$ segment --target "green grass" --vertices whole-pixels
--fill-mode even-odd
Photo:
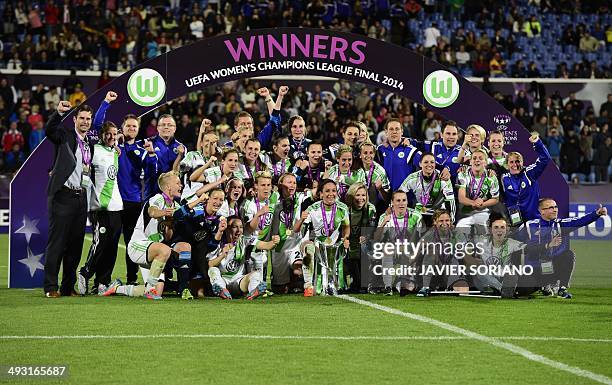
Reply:
[[[157,302],[122,297],[102,298],[95,297],[44,299],[40,290],[4,289],[0,290],[0,335],[109,336],[96,339],[0,339],[0,364],[69,364],[69,377],[62,381],[48,380],[43,383],[108,384],[159,382],[174,384],[217,383],[291,384],[295,383],[372,384],[390,383],[441,384],[593,384],[597,382],[535,362],[484,342],[474,340],[354,339],[254,339],[227,335],[273,336],[417,337],[460,336],[435,326],[339,299],[326,297],[276,296],[251,302],[244,300],[227,302],[211,298],[188,302],[170,298]],[[356,297],[392,308],[429,317],[490,337],[518,336],[587,338],[608,340],[599,342],[565,341],[503,340],[554,360],[612,378],[612,290],[610,286],[612,266],[608,245],[600,242],[575,242],[577,260],[572,301],[539,297],[529,300],[510,301],[438,297],[424,299],[364,295]],[[123,252],[121,248],[115,275],[124,276]],[[112,338],[132,335],[174,335],[170,337]],[[217,337],[186,338],[180,335],[217,335]],[[6,266],[0,269],[0,281],[6,282]],[[6,250],[6,235],[0,238],[0,250]],[[38,383],[42,381],[23,379],[12,383]]]

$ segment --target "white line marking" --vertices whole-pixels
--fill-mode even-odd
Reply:
[[[522,356],[528,359],[578,376],[583,377],[605,384],[612,385],[612,379],[603,375],[598,374],[576,367],[570,366],[560,362],[552,360],[548,358],[512,344],[504,342],[499,339],[485,336],[453,325],[420,315],[402,311],[360,299],[344,295],[340,295],[336,297],[352,302],[392,314],[415,320],[439,327],[439,328],[459,334],[469,338],[484,342]]]
[[[93,238],[91,236],[87,235],[86,234],[85,239],[89,241],[89,242],[93,242]],[[126,246],[121,242],[119,242],[118,247],[121,248],[125,250],[126,248]]]
[[[219,339],[223,338],[248,339],[276,339],[299,340],[407,340],[422,341],[467,340],[473,338],[466,336],[311,336],[289,335],[263,335],[229,334],[153,334],[151,335],[41,335],[14,335],[0,336],[0,340],[22,340],[29,339],[50,340],[73,339],[143,339],[154,338]],[[554,341],[585,342],[612,343],[612,339],[607,339],[560,337],[530,336],[501,336],[491,338],[497,340]]]

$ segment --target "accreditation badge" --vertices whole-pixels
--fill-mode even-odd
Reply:
[[[516,226],[520,225],[523,221],[518,206],[514,206],[509,208],[508,209],[512,226]]]
[[[541,270],[543,275],[547,275],[552,274],[554,273],[554,269],[552,261],[548,261],[546,262],[542,262],[541,265]]]
[[[90,172],[90,166],[88,165],[83,165],[83,169],[82,170],[80,187],[84,189],[88,189],[91,185]]]

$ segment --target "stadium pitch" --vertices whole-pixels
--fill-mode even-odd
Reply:
[[[278,384],[299,383],[370,384],[393,383],[454,384],[583,384],[612,383],[612,292],[610,288],[612,265],[608,242],[572,242],[578,256],[571,301],[538,296],[529,300],[500,300],[476,298],[434,297],[426,298],[367,295],[328,297],[275,296],[254,301],[238,300],[230,302],[212,298],[187,302],[171,297],[156,302],[124,297],[99,298],[94,296],[51,299],[42,298],[42,290],[0,289],[0,365],[68,366],[66,378],[48,380],[43,383],[106,384],[144,383],[152,381],[172,384],[189,383],[245,383]],[[31,377],[18,380],[2,376],[0,382],[37,383],[42,381]],[[5,259],[0,262],[0,279],[6,282],[7,272]],[[7,236],[0,236],[0,250],[7,250]],[[125,270],[123,263],[118,263],[115,272],[121,277]],[[117,262],[123,261],[123,248]]]

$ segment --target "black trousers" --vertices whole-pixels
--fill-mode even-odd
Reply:
[[[127,273],[127,282],[137,282],[138,265],[130,259],[127,252],[127,248],[132,236],[142,208],[142,204],[139,202],[131,202],[123,201],[124,208],[121,212],[121,218],[124,242],[126,247],[125,257]]]
[[[62,189],[55,194],[48,202],[49,224],[49,232],[45,256],[45,267],[44,292],[58,291],[58,277],[60,267],[63,263],[63,273],[61,285],[59,290],[62,295],[70,295],[76,282],[76,272],[81,258],[87,214],[87,199],[84,193],[78,194],[74,192]]]
[[[95,274],[94,286],[100,283],[107,285],[110,283],[112,273],[116,260],[118,245],[121,229],[121,211],[107,211],[101,210],[92,212],[93,226],[93,241],[89,251],[86,263],[81,270],[81,274],[89,279]]]

